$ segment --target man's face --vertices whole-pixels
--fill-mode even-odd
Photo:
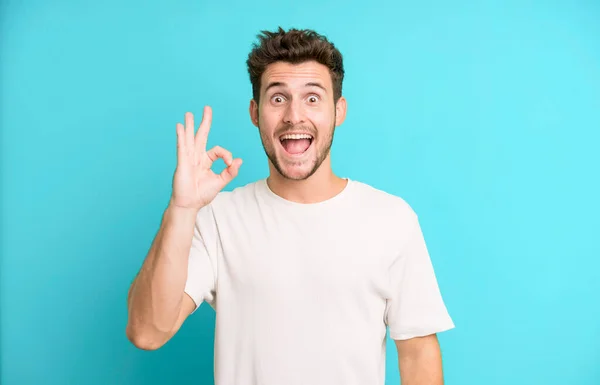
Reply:
[[[345,101],[343,97],[334,105],[332,82],[328,67],[313,61],[298,64],[277,62],[268,66],[261,79],[260,102],[258,106],[252,99],[250,111],[253,122],[258,127],[264,149],[273,166],[283,177],[294,180],[302,180],[311,176],[328,157],[333,138],[334,130],[345,118]]]

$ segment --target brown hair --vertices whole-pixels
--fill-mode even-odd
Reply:
[[[341,97],[344,74],[342,54],[326,37],[308,29],[300,30],[293,28],[286,32],[280,26],[276,32],[262,31],[258,36],[259,42],[254,44],[246,62],[252,86],[253,98],[258,104],[260,96],[261,77],[268,65],[280,61],[296,64],[313,60],[328,67],[331,75],[335,103]]]

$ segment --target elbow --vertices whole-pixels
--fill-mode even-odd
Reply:
[[[151,351],[156,350],[163,346],[166,342],[163,338],[159,338],[156,334],[152,333],[144,332],[140,330],[136,330],[136,328],[129,324],[126,329],[126,336],[129,341],[137,348],[142,350]]]

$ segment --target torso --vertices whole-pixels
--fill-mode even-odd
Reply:
[[[215,359],[217,384],[279,385],[308,384],[383,384],[384,372],[386,327],[384,320],[389,280],[386,269],[401,250],[403,236],[410,227],[410,209],[402,200],[352,180],[339,196],[320,204],[302,205],[286,201],[272,194],[263,180],[231,192],[222,193],[212,204],[218,235],[218,274],[215,305],[217,320]]]

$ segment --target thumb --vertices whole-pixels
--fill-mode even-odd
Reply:
[[[229,167],[225,168],[220,174],[220,176],[225,186],[227,184],[237,176],[240,167],[242,163],[242,159],[238,158],[233,160]]]

